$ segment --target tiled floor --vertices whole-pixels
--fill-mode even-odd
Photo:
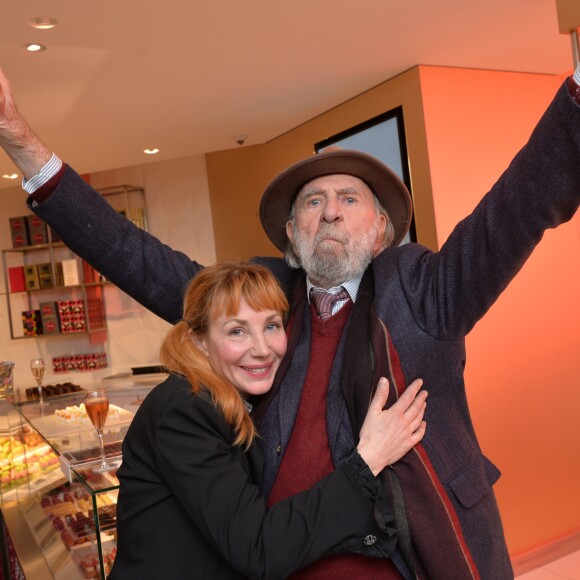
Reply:
[[[517,580],[580,580],[580,550],[569,555],[545,564],[538,568],[520,575],[516,576]]]

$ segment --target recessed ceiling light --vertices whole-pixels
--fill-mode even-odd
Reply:
[[[46,50],[46,46],[39,44],[35,43],[25,44],[25,49],[30,52],[40,52]]]
[[[18,178],[18,174],[14,173],[12,174],[4,174],[1,176],[5,179],[11,179],[13,180]]]
[[[149,149],[145,149],[144,152],[145,153],[149,155],[153,155],[158,153],[159,151],[159,149],[157,148],[153,148]]]
[[[54,28],[57,24],[57,20],[53,18],[41,17],[36,17],[29,19],[29,25],[34,28],[44,30]]]

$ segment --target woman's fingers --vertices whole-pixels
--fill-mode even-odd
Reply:
[[[385,377],[381,377],[378,382],[376,391],[371,401],[369,408],[369,410],[379,414],[383,410],[388,398],[389,390],[389,382]]]

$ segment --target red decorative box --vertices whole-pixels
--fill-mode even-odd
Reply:
[[[62,333],[71,333],[86,332],[87,328],[84,304],[82,300],[69,300],[65,301],[57,301],[58,316]]]
[[[107,358],[106,353],[89,354],[84,354],[56,357],[52,359],[53,369],[54,373],[59,373],[71,371],[87,371],[99,369],[107,367]]]
[[[10,227],[12,239],[12,244],[13,248],[21,247],[29,245],[28,229],[26,216],[19,217],[9,218]]]
[[[42,325],[44,334],[56,334],[60,332],[60,323],[59,321],[57,303],[54,301],[50,302],[43,302],[39,304],[39,307],[41,314]]]
[[[46,224],[37,216],[35,214],[26,216],[27,223],[28,227],[28,238],[31,245],[35,245],[44,244],[48,243],[48,232]]]
[[[24,292],[26,289],[25,275],[24,271],[24,267],[21,266],[17,267],[9,267],[8,269],[10,288],[10,292]]]

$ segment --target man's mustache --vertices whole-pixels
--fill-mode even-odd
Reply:
[[[316,245],[317,244],[328,239],[332,239],[341,243],[346,244],[349,240],[348,236],[345,232],[340,230],[334,226],[329,224],[322,224],[318,232],[314,241]]]

